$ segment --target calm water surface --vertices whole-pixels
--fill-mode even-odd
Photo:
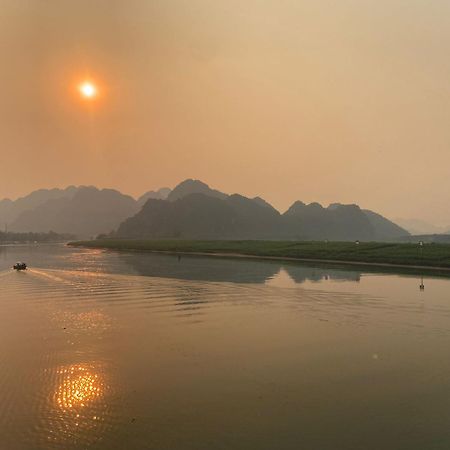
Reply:
[[[420,277],[379,274],[278,263],[208,258],[108,252],[68,248],[61,245],[0,247],[0,450],[136,449],[207,450],[218,449],[303,449],[307,450],[420,449],[450,449],[450,280],[424,277],[425,291],[419,291]],[[32,267],[26,273],[14,273],[9,267],[17,260],[24,260]]]

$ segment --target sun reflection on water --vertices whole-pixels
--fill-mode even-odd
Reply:
[[[114,424],[116,419],[114,406],[111,406],[111,387],[107,367],[101,363],[96,364],[82,363],[62,366],[54,369],[55,383],[52,388],[51,402],[48,406],[53,413],[44,415],[48,420],[42,422],[42,430],[41,437],[45,439],[45,446],[38,448],[58,449],[73,449],[86,448],[107,438]]]
[[[71,366],[71,367],[59,370],[57,373],[63,377],[63,379],[56,392],[56,400],[60,408],[66,411],[76,407],[84,407],[96,400],[103,395],[104,389],[104,384],[100,377],[87,367],[79,366]]]

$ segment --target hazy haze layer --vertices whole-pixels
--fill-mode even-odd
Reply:
[[[235,190],[251,197],[260,195],[283,211],[295,200],[359,204],[392,217],[416,217],[435,223],[450,224],[449,196],[450,138],[450,3],[442,0],[344,0],[340,1],[260,0],[213,2],[204,0],[124,1],[51,0],[44,2],[1,0],[0,53],[2,60],[0,100],[1,166],[0,197],[17,197],[37,188],[85,184],[117,188],[136,196],[150,189],[174,185],[183,178],[198,178],[225,192]],[[98,84],[100,97],[92,103],[80,101],[75,86],[88,77]]]

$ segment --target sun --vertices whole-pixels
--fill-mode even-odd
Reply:
[[[86,81],[79,85],[79,91],[82,96],[87,99],[92,99],[96,97],[97,95],[97,88],[92,82]]]

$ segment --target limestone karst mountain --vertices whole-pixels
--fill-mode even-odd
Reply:
[[[32,210],[44,204],[48,201],[63,198],[69,199],[73,197],[79,188],[74,186],[70,186],[65,189],[60,189],[56,188],[52,189],[41,189],[34,191],[29,194],[14,201],[9,199],[0,200],[0,225],[9,227],[23,212]]]
[[[80,187],[73,197],[52,199],[34,209],[22,212],[11,225],[11,230],[25,232],[31,231],[42,232],[51,230],[60,233],[68,233],[83,237],[91,237],[101,233],[106,233],[115,229],[124,220],[137,212],[139,208],[136,200],[115,190],[109,189],[100,190],[94,187]]]
[[[101,189],[91,186],[71,186],[65,189],[39,190],[15,201],[5,199],[0,202],[0,219],[10,230],[20,232],[47,232],[68,233],[81,237],[93,237],[99,234],[128,238],[240,239],[299,239],[312,240],[316,239],[343,240],[390,240],[408,236],[408,232],[399,226],[375,212],[362,209],[357,205],[344,205],[337,203],[324,207],[318,203],[306,204],[300,201],[294,202],[288,210],[282,214],[261,197],[249,198],[239,194],[230,195],[211,188],[205,182],[189,179],[177,185],[172,191],[167,188],[147,192],[136,199],[112,189]]]
[[[171,189],[166,187],[160,189],[156,191],[152,190],[147,192],[140,196],[137,200],[139,206],[142,207],[148,199],[158,199],[163,200],[167,199],[168,195],[170,194],[171,190]]]
[[[382,216],[369,210],[363,210],[357,205],[332,204],[327,209],[318,203],[305,204],[300,201],[296,202],[282,215],[267,202],[258,197],[251,199],[238,194],[229,195],[213,189],[203,182],[189,179],[179,184],[170,194],[166,200],[150,199],[136,215],[125,220],[118,229],[114,236],[129,238],[175,238],[198,239],[279,239],[384,240],[394,239],[409,233]]]

